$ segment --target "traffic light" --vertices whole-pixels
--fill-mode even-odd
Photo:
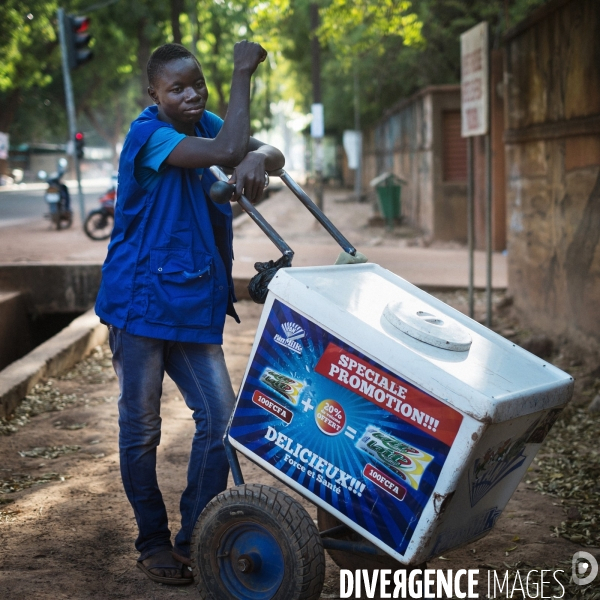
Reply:
[[[77,132],[75,135],[75,152],[78,159],[82,159],[84,156],[84,144],[85,146],[84,134],[81,132]]]
[[[66,15],[66,19],[65,27],[69,68],[73,69],[90,61],[93,57],[93,53],[89,46],[92,36],[88,31],[91,19],[86,16],[82,16]]]

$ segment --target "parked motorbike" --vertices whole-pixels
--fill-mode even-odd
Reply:
[[[87,236],[94,240],[104,240],[110,238],[114,223],[114,210],[116,199],[117,187],[115,179],[113,177],[113,185],[99,199],[101,207],[93,210],[89,213],[84,223],[84,230]]]
[[[66,171],[67,161],[64,157],[58,160],[58,171],[49,175],[43,170],[38,171],[38,178],[47,182],[48,186],[44,196],[49,208],[49,213],[44,216],[51,220],[56,229],[61,229],[70,227],[72,223],[73,214],[70,208],[70,197],[68,189],[61,179]]]

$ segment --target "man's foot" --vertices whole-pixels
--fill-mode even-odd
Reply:
[[[178,561],[187,566],[191,566],[191,559],[180,554],[173,550],[172,553],[173,557]]]
[[[192,573],[188,566],[184,565],[179,561],[174,558],[170,550],[164,550],[153,555],[142,561],[137,561],[137,566],[141,570],[153,581],[169,585],[185,585],[193,583]]]

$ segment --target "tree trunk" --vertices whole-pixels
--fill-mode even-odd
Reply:
[[[190,4],[189,16],[191,28],[191,50],[195,57],[197,54],[197,47],[198,41],[200,37],[200,26],[198,16],[197,4],[197,0],[189,0]]]
[[[150,103],[147,91],[148,86],[147,69],[147,64],[151,54],[151,41],[147,33],[147,18],[145,17],[139,20],[137,29],[138,33],[138,52],[137,57],[138,67],[140,71],[140,89],[141,93],[138,99],[138,104],[142,110],[147,107]]]
[[[185,10],[184,4],[184,0],[170,0],[171,18],[171,23],[173,39],[173,43],[181,44],[182,40],[181,30],[179,20],[180,16]]]
[[[4,101],[0,105],[0,132],[8,133],[15,117],[18,106],[21,100],[21,92],[20,88],[15,88],[6,96]],[[4,159],[0,159],[0,175],[9,175],[8,160]]]
[[[14,120],[18,106],[21,100],[21,88],[14,88],[6,96],[4,101],[0,103],[0,132],[8,132]]]
[[[209,68],[211,72],[211,84],[216,90],[218,98],[218,114],[221,118],[225,118],[228,106],[227,99],[224,92],[224,85],[225,83],[222,77],[216,61],[217,60],[209,62]],[[218,20],[213,14],[212,17],[212,30],[215,40],[212,49],[212,53],[214,57],[219,57],[221,50],[221,37],[222,29]]]

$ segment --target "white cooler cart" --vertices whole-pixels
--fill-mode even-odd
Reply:
[[[224,440],[236,486],[213,499],[197,521],[192,548],[193,571],[202,597],[217,599],[318,599],[324,581],[324,548],[342,568],[410,568],[483,536],[492,529],[558,415],[573,394],[572,377],[498,335],[401,278],[375,264],[350,264],[324,267],[278,269],[271,283],[235,408]],[[284,492],[269,486],[244,483],[236,450],[318,506],[318,528],[301,504]],[[356,252],[284,171],[278,174],[351,256]],[[285,255],[290,249],[244,198],[241,203]]]

